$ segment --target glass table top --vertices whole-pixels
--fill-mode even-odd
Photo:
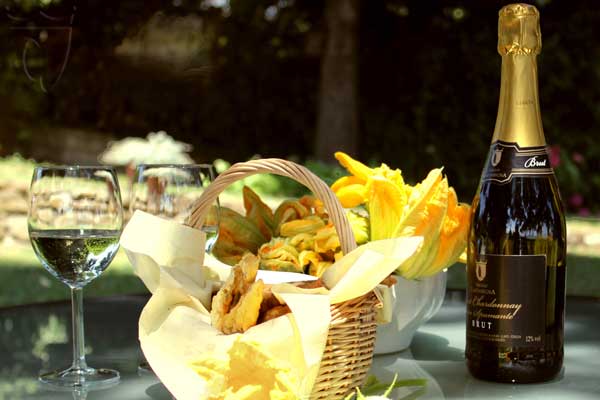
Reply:
[[[567,305],[565,331],[565,357],[563,369],[558,377],[552,381],[538,384],[504,384],[487,382],[475,379],[469,374],[464,360],[465,336],[465,293],[460,291],[448,291],[442,307],[435,317],[419,329],[413,340],[410,349],[403,352],[375,357],[371,372],[383,381],[390,381],[397,372],[399,379],[426,378],[428,383],[426,392],[419,399],[561,399],[600,399],[600,299],[568,298]]]
[[[137,371],[141,355],[137,339],[137,319],[148,297],[144,295],[85,299],[86,348],[89,366],[114,368],[121,372],[121,382],[114,387],[90,392],[53,392],[37,383],[37,375],[42,370],[60,368],[71,363],[71,346],[70,303],[61,302],[0,309],[0,400],[35,399],[75,399],[172,400],[170,394],[152,373]],[[465,320],[464,292],[450,290],[441,309],[433,319],[419,329],[410,348],[404,352],[375,356],[371,373],[384,382],[392,380],[396,373],[399,379],[426,378],[426,391],[417,398],[422,399],[600,399],[600,300],[569,298],[567,304],[565,366],[560,376],[553,381],[540,384],[518,385],[488,383],[474,379],[468,373],[464,362]],[[416,394],[412,388],[396,390],[394,398]]]

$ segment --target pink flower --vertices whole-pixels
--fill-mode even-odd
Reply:
[[[556,145],[554,145],[549,147],[549,158],[551,166],[552,167],[554,168],[559,166],[561,162],[560,153],[560,146]]]
[[[579,152],[576,152],[572,153],[572,158],[574,162],[578,164],[582,164],[585,160],[584,156],[580,153]]]
[[[589,217],[591,214],[590,210],[587,208],[582,208],[578,210],[578,215],[582,217]]]
[[[568,201],[571,206],[575,208],[580,208],[583,204],[584,200],[583,196],[579,193],[575,193],[569,197]]]

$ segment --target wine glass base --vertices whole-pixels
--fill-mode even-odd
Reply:
[[[143,374],[154,374],[154,372],[148,362],[145,359],[141,361],[140,362],[138,366],[138,374],[142,375]]]
[[[40,375],[38,380],[42,383],[58,389],[65,388],[74,388],[81,387],[98,389],[113,386],[119,382],[120,378],[119,372],[111,369],[99,368],[100,369],[89,368],[81,369],[71,367],[65,370],[48,372]]]

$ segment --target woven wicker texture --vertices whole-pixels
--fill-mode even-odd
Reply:
[[[326,346],[314,388],[310,400],[331,399],[342,399],[356,387],[363,384],[372,361],[376,329],[375,314],[378,301],[372,291],[364,296],[331,306],[331,319]],[[221,192],[232,183],[257,173],[271,173],[291,178],[306,186],[323,202],[339,236],[343,253],[346,254],[356,248],[355,238],[340,202],[330,189],[320,178],[304,167],[289,161],[280,159],[262,159],[235,164],[226,171],[220,174],[193,205],[194,210],[186,222],[190,226],[200,228],[203,223],[210,208]]]
[[[364,296],[331,306],[332,319],[330,325],[325,351],[321,362],[318,376],[310,400],[343,399],[358,386],[362,385],[365,381],[372,362],[376,333],[375,310],[379,302],[375,294],[371,292]]]

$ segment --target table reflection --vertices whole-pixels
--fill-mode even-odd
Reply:
[[[37,374],[45,368],[70,362],[70,308],[68,302],[46,304],[0,309],[0,381],[0,400],[56,400],[87,399],[172,400],[171,396],[154,375],[138,373],[137,364],[140,355],[137,334],[137,321],[148,296],[124,296],[86,300],[87,325],[90,333],[86,350],[91,361],[119,370],[122,378],[120,383],[114,387],[96,391],[52,392],[37,383]],[[419,393],[419,387],[396,388],[392,399],[446,399],[596,399],[600,398],[600,332],[600,301],[572,298],[567,300],[567,317],[565,327],[565,367],[562,374],[555,380],[541,384],[515,385],[490,383],[471,378],[464,361],[465,331],[465,315],[464,292],[449,292],[443,305],[437,315],[419,329],[409,349],[404,352],[375,356],[370,374],[376,376],[380,382],[391,382],[397,373],[399,380],[427,379],[424,393]]]
[[[139,376],[137,372],[137,361],[139,357],[139,344],[137,338],[137,320],[142,309],[147,300],[147,296],[127,296],[121,297],[85,300],[86,313],[91,317],[85,321],[90,334],[86,341],[86,353],[91,362],[106,365],[121,372],[123,377],[122,382],[115,387],[104,388],[97,390],[54,391],[39,384],[37,380],[38,373],[58,365],[66,365],[70,362],[71,350],[70,308],[68,303],[63,302],[7,308],[0,310],[0,358],[3,362],[0,366],[0,399],[101,399],[112,398],[172,400],[167,391],[154,391],[149,394],[145,393],[146,388],[159,383],[155,376]],[[127,396],[123,397],[124,390],[128,392]]]
[[[418,387],[403,387],[395,389],[392,394],[391,398],[396,399],[410,399],[414,398],[423,399],[445,399],[443,392],[435,378],[423,369],[413,357],[411,349],[408,349],[401,352],[385,355],[376,356],[373,367],[369,373],[376,376],[382,382],[392,382],[396,374],[398,381],[417,379],[426,379],[426,384],[424,388]]]
[[[596,299],[577,298],[573,297],[567,299],[565,331],[565,366],[559,376],[552,381],[536,384],[517,385],[493,383],[475,379],[469,374],[464,360],[466,311],[465,312],[464,292],[449,291],[440,312],[417,332],[410,348],[410,353],[398,353],[379,358],[375,357],[373,372],[380,370],[388,374],[398,372],[400,376],[408,376],[418,367],[417,373],[431,376],[424,398],[467,399],[593,399],[600,399],[600,320],[596,317],[600,311],[600,301]]]

